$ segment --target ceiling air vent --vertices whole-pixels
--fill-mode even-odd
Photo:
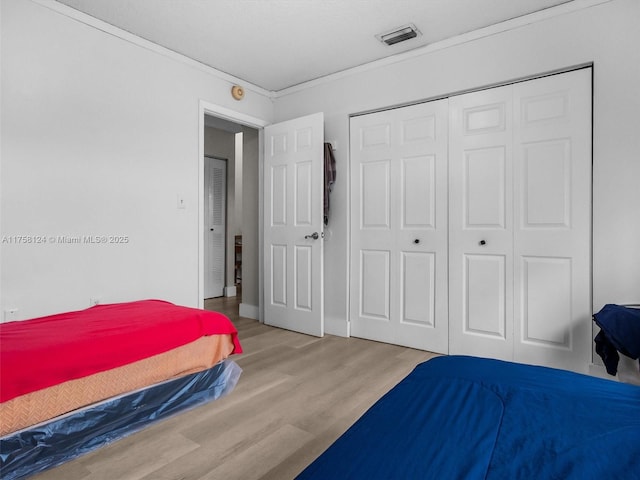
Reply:
[[[378,40],[388,45],[393,45],[416,37],[422,33],[417,29],[415,25],[411,24],[407,24],[407,25],[400,27],[388,32],[376,35],[375,36]]]

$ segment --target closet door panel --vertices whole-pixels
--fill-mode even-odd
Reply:
[[[448,350],[447,280],[447,100],[442,100],[355,117],[351,119],[351,247],[350,322],[351,335],[443,353]]]
[[[566,328],[567,319],[571,318],[571,286],[571,259],[567,258],[539,257],[521,257],[521,287],[522,309],[521,316],[522,332],[521,341],[532,347],[553,347],[563,349],[571,349],[569,332]]]
[[[360,309],[359,316],[371,319],[389,321],[390,279],[390,251],[384,251],[362,250],[360,262],[361,267],[360,276]]]
[[[417,229],[428,229],[432,230],[436,228],[435,214],[436,202],[435,195],[436,191],[435,178],[436,155],[427,155],[423,156],[403,158],[401,171],[402,179],[402,230]]]
[[[464,304],[463,313],[464,317],[463,322],[465,335],[485,337],[487,336],[505,340],[506,332],[506,313],[505,308],[507,288],[505,281],[505,257],[500,255],[465,255],[464,290],[463,298]]]
[[[450,353],[475,355],[506,359],[512,359],[513,339],[513,302],[512,207],[513,203],[512,158],[512,86],[507,86],[458,96],[450,98],[449,179],[450,216],[449,233],[449,275]]]
[[[591,359],[591,193],[592,156],[591,151],[591,69],[587,68],[514,85],[514,179],[518,193],[515,197],[514,221],[515,291],[515,338],[514,359],[523,362],[559,367],[586,373]]]
[[[402,257],[401,273],[402,283],[401,288],[402,292],[401,307],[401,322],[407,324],[425,325],[433,328],[436,324],[435,309],[436,276],[435,271],[435,254],[422,252],[403,252]]]
[[[360,213],[359,217],[361,222],[360,227],[363,230],[391,230],[390,219],[390,164],[389,160],[379,161],[364,163],[360,167],[360,190],[361,194],[360,203]]]
[[[507,168],[506,159],[506,149],[504,145],[497,147],[492,147],[464,150],[464,162],[462,175],[464,203],[463,207],[464,225],[465,230],[476,229],[499,229],[504,230],[506,226],[506,172]]]
[[[564,229],[571,228],[571,194],[572,188],[571,169],[571,143],[566,139],[552,140],[523,144],[521,148],[522,161],[521,180],[521,199],[522,203],[521,218],[521,226],[522,230],[541,229]]]

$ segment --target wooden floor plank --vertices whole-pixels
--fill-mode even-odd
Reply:
[[[199,479],[200,480],[217,480],[233,478],[248,480],[259,480],[263,475],[264,470],[268,471],[275,467],[288,458],[290,451],[299,447],[312,439],[312,435],[291,425],[285,424],[271,435],[254,443],[243,450],[238,450],[235,456]],[[260,468],[255,467],[260,464]]]

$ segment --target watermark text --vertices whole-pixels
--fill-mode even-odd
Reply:
[[[126,244],[130,243],[130,237],[127,235],[30,235],[1,235],[0,242],[3,245],[42,245],[46,244],[61,245],[89,245]]]

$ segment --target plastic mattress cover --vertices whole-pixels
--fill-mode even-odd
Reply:
[[[239,379],[242,370],[235,362],[227,359],[206,370],[168,381],[110,399],[75,411],[52,420],[8,435],[0,439],[0,477],[4,480],[14,480],[21,479],[69,461],[131,434],[161,419],[222,397],[233,390]]]

